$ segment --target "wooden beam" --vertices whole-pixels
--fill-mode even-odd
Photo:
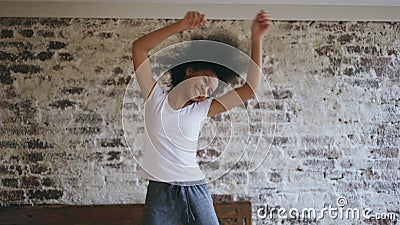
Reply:
[[[105,225],[139,225],[142,217],[143,204],[125,204],[121,205],[49,205],[27,206],[12,206],[0,208],[0,224],[5,225],[17,224],[22,225],[29,224],[52,225],[90,224]],[[215,202],[214,206],[221,225],[228,224],[251,224],[251,203],[248,201],[239,201],[235,202]]]

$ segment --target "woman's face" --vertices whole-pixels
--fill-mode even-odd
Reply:
[[[210,69],[198,70],[196,71],[189,67],[186,70],[186,75],[183,81],[185,86],[184,90],[187,98],[197,102],[200,101],[204,101],[206,98],[211,96],[218,86],[218,78],[215,72]]]

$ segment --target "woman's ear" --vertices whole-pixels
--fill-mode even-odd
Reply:
[[[193,69],[191,67],[187,67],[189,68],[186,68],[185,73],[185,78],[189,77],[192,73]]]

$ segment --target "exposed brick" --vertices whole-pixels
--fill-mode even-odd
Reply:
[[[6,187],[10,187],[17,188],[19,185],[18,179],[12,178],[3,178],[1,181],[2,185]]]
[[[267,67],[265,68],[264,66],[263,71],[263,73],[266,74],[270,75],[274,74],[274,68],[272,67]]]
[[[3,91],[3,95],[5,98],[6,99],[16,99],[14,98],[19,97],[19,94],[18,94],[13,86],[4,86]]]
[[[364,48],[361,46],[347,46],[346,48],[349,53],[354,53],[359,54],[363,51],[360,49]]]
[[[0,165],[0,175],[12,175],[16,174],[15,171],[16,170],[11,169],[9,165],[5,165],[4,164]]]
[[[212,197],[213,201],[224,202],[233,201],[233,196],[228,194],[212,194]]]
[[[75,118],[74,122],[78,123],[87,124],[97,124],[103,121],[100,115],[98,114],[79,114],[75,116]]]
[[[270,182],[271,181],[275,183],[283,182],[282,181],[282,177],[280,173],[276,172],[270,172],[269,175]]]
[[[18,17],[2,17],[0,21],[0,23],[6,26],[21,26],[23,27],[28,26],[30,27],[37,23],[37,19],[36,18]]]
[[[98,127],[74,127],[70,128],[66,128],[66,131],[68,131],[68,133],[73,134],[81,135],[83,134],[88,135],[92,135],[97,134],[101,132],[101,129]]]
[[[113,73],[117,75],[120,74],[124,73],[123,72],[123,69],[119,68],[121,67],[116,67],[115,69],[114,67]]]
[[[100,141],[100,146],[103,147],[124,147],[125,145],[123,140],[119,138],[114,138],[112,139],[104,139]]]
[[[26,43],[19,41],[9,41],[5,42],[0,42],[0,47],[14,47],[18,49],[19,50],[25,50],[32,49],[32,44],[28,43]]]
[[[72,87],[70,88],[65,88],[61,91],[64,93],[69,94],[81,94],[85,89],[86,88],[78,87]]]
[[[25,188],[34,188],[39,187],[41,186],[40,179],[37,177],[22,177],[21,180],[21,186]]]
[[[13,38],[14,36],[14,31],[12,30],[5,29],[1,30],[0,34],[0,38]]]
[[[370,58],[363,57],[362,59],[361,57],[360,65],[366,67],[381,67],[390,66],[392,63],[392,59],[389,57],[384,57],[374,58],[370,57]]]
[[[374,149],[370,151],[371,155],[375,157],[390,158],[395,158],[399,157],[399,149],[397,148],[385,147],[381,147],[383,148],[375,149]]]
[[[39,161],[43,161],[44,157],[43,153],[39,152],[35,152],[31,153],[28,153],[26,156],[27,160],[30,162],[31,162],[35,163]]]
[[[9,169],[11,169],[16,171],[18,175],[22,175],[23,173],[22,167],[19,165],[15,165],[17,166],[14,165],[9,167],[11,168]],[[17,161],[19,161],[18,159]]]
[[[59,58],[63,61],[71,61],[73,60],[73,56],[69,53],[65,53],[65,52],[63,53],[59,53]]]
[[[388,159],[390,158],[386,159],[367,160],[367,164],[369,168],[370,167],[378,169],[383,169],[392,170],[397,168],[398,170],[399,164],[398,160],[394,159]]]
[[[44,186],[49,187],[55,186],[57,183],[57,181],[53,179],[49,178],[44,178],[41,182]]]
[[[13,72],[18,73],[26,74],[31,73],[39,73],[43,70],[42,69],[40,66],[30,65],[12,65],[10,68]]]
[[[24,143],[25,148],[32,149],[43,149],[52,148],[53,146],[53,145],[46,141],[44,141],[37,139],[31,139],[33,140],[28,140],[28,141]],[[35,155],[38,153],[29,153]]]
[[[94,68],[95,73],[100,73],[104,71],[104,68],[100,66],[96,65]]]
[[[11,110],[14,108],[14,104],[11,103],[7,101],[0,101],[0,104],[1,108]]]
[[[121,168],[123,165],[123,163],[106,163],[105,165],[106,167],[110,167],[116,169],[121,169]]]
[[[344,44],[352,41],[353,39],[353,35],[349,34],[344,34],[340,36],[339,36],[337,40],[339,43]]]
[[[88,155],[88,160],[95,161],[102,161],[104,156],[101,152],[95,152]]]
[[[324,177],[327,179],[334,180],[342,179],[343,177],[343,173],[342,171],[334,170],[328,170],[324,173]]]
[[[355,68],[349,67],[351,68],[344,68],[343,73],[344,75],[353,76],[354,76],[360,73],[361,71],[361,69],[359,68]]]
[[[300,141],[306,145],[311,146],[317,146],[319,147],[334,143],[334,139],[332,137],[324,136],[312,137],[314,136],[305,136],[300,138],[301,139]]]
[[[39,20],[40,24],[47,26],[51,28],[67,26],[71,25],[70,24],[70,19],[66,18],[44,18]]]
[[[335,164],[333,160],[321,159],[307,159],[303,162],[303,166],[304,165],[308,167],[313,170],[323,171],[330,170],[335,168]]]
[[[358,79],[345,79],[345,82],[349,83],[351,85],[356,87],[369,88],[379,88],[380,86],[380,85],[379,81],[370,79],[362,79],[364,80]]]
[[[113,86],[117,83],[116,82],[114,79],[106,79],[108,80],[104,80],[102,83],[102,85],[109,86]]]
[[[33,54],[29,51],[23,51],[19,53],[18,58],[22,60],[30,60],[34,59],[34,58]]]
[[[68,45],[67,44],[63,42],[55,41],[51,41],[50,40],[48,49],[51,50],[56,50],[64,48]]]
[[[31,164],[30,167],[30,172],[33,174],[47,174],[45,173],[49,172],[49,168],[47,166],[39,164]]]
[[[333,185],[336,187],[336,191],[341,192],[347,192],[364,190],[369,189],[371,188],[371,184],[367,181],[347,181],[343,179],[339,179],[341,180],[337,180],[337,182]]]
[[[17,141],[13,140],[9,140],[11,141],[0,141],[0,149],[3,148],[12,148],[14,149],[19,145]]]
[[[67,99],[65,100],[60,100],[50,103],[49,105],[55,108],[64,109],[75,105],[76,103],[71,101]]]
[[[48,199],[46,200],[53,199],[58,199],[62,197],[63,195],[63,191],[61,190],[46,189],[44,190],[30,190],[28,191],[28,195],[29,199],[38,199],[43,200]]]
[[[372,181],[371,184],[372,188],[376,190],[379,193],[393,193],[398,194],[400,189],[400,183],[395,181]]]
[[[333,54],[337,52],[336,48],[332,45],[327,45],[320,47],[314,50],[319,54],[317,55],[324,56],[328,56]]]
[[[108,152],[107,155],[110,156],[106,159],[109,161],[115,160],[119,160],[120,158],[121,152],[111,151],[112,152]]]
[[[347,51],[350,53],[362,54],[369,55],[378,55],[378,53],[380,53],[376,47],[375,46],[369,47],[371,46],[361,46],[357,45],[359,46],[350,46],[346,47]]]
[[[16,164],[23,161],[25,159],[24,156],[23,156],[19,154],[12,154],[7,157],[10,157],[6,159],[5,162],[5,163],[12,164]],[[19,174],[21,174],[21,171],[19,171],[20,167],[22,171],[23,167],[24,166],[16,165],[10,165],[10,169],[13,170],[18,171]],[[20,147],[19,145],[18,147]]]
[[[273,94],[275,99],[283,99],[292,98],[292,94],[293,95],[291,91],[289,90],[285,90],[281,91],[277,90],[273,90],[272,92]]]
[[[19,190],[0,190],[0,198],[1,202],[5,203],[9,203],[15,201],[19,201],[19,202],[25,199],[24,192],[25,191]]]
[[[62,66],[58,64],[57,64],[53,66],[53,68],[55,71],[59,71],[63,70],[64,67],[65,69],[65,66]]]
[[[39,30],[38,32],[37,30],[37,35],[41,36],[42,37],[48,38],[49,37],[54,37],[54,31]]]
[[[131,78],[129,77],[119,77],[116,83],[116,85],[128,85],[130,81]]]
[[[12,84],[13,82],[13,78],[11,76],[10,68],[7,67],[3,65],[0,65],[0,83],[5,84]]]
[[[99,35],[99,37],[103,39],[107,39],[111,38],[115,35],[114,32],[101,32]]]
[[[23,37],[29,38],[33,36],[34,35],[34,31],[31,29],[24,29],[26,30],[21,30],[20,33]]]
[[[53,52],[41,52],[37,54],[37,58],[42,61],[44,61],[52,58],[54,54]]]
[[[13,54],[8,52],[0,51],[0,60],[4,61],[7,60],[16,60],[18,58],[17,55]]]
[[[274,145],[278,145],[280,146],[288,142],[289,140],[289,138],[287,137],[281,137],[275,136],[272,143]]]
[[[298,157],[307,158],[312,157],[310,158],[319,157],[323,157],[324,155],[324,149],[320,148],[311,148],[307,149],[302,149],[298,150],[297,154],[294,156]]]
[[[222,183],[230,183],[235,185],[239,185],[246,184],[248,179],[248,173],[247,173],[243,171],[239,171],[237,172],[232,170],[231,173],[226,174],[220,178]]]

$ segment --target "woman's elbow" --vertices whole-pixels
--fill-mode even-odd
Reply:
[[[138,43],[138,40],[135,40],[132,44],[132,51],[135,52],[148,52],[144,49],[143,48],[142,46],[139,41]]]
[[[138,41],[133,41],[132,44],[132,52],[139,50],[139,46],[137,42]]]
[[[254,84],[250,85],[249,83],[246,83],[246,90],[245,88],[246,92],[246,97],[249,99],[255,96],[258,91],[259,91],[260,87],[260,85],[258,84]]]
[[[252,98],[256,95],[256,92],[252,91],[248,93],[245,97],[244,101],[246,101]]]
[[[241,100],[244,102],[250,99],[256,95],[256,91],[249,86],[248,85],[240,95],[241,96]]]

